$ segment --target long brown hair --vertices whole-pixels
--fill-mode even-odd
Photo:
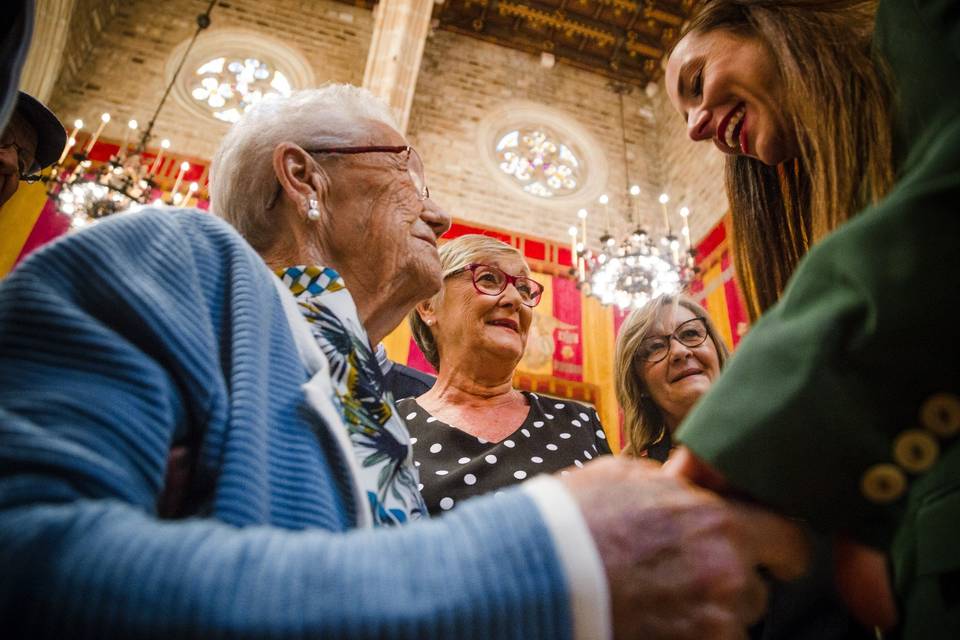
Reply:
[[[614,380],[617,400],[624,412],[624,429],[628,445],[623,450],[624,455],[636,456],[663,437],[667,428],[663,413],[649,394],[642,376],[642,361],[636,357],[642,345],[666,310],[675,310],[679,306],[686,308],[697,317],[704,317],[708,335],[716,348],[719,366],[723,368],[728,356],[728,351],[707,311],[690,297],[682,295],[664,295],[654,298],[641,308],[635,310],[624,320],[616,341]]]
[[[892,138],[892,85],[885,65],[875,55],[873,36],[877,0],[707,0],[685,29],[683,35],[723,29],[742,36],[761,38],[773,56],[785,87],[785,119],[797,134],[800,156],[773,168],[746,156],[730,156],[726,162],[726,184],[732,212],[735,264],[754,320],[779,298],[796,266],[811,245],[861,210],[884,196],[893,183]]]

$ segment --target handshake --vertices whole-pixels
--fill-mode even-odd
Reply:
[[[803,576],[810,562],[811,545],[802,525],[755,506],[731,501],[691,483],[722,490],[723,479],[682,447],[663,468],[641,460],[606,457],[562,478],[579,506],[601,556],[609,588],[615,638],[731,639],[747,637],[746,627],[761,619],[767,608],[768,586],[759,569],[776,578],[788,581]],[[835,543],[834,568],[839,593],[855,617],[867,626],[892,626],[896,616],[882,555],[852,542]]]

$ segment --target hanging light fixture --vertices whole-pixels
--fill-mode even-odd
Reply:
[[[77,143],[77,136],[84,126],[82,120],[76,120],[68,138],[67,145],[57,163],[46,178],[48,195],[55,200],[59,211],[71,218],[71,226],[75,228],[85,226],[102,218],[128,209],[134,205],[144,205],[150,201],[156,185],[155,180],[163,155],[170,147],[170,140],[162,140],[158,154],[149,162],[145,162],[144,154],[152,136],[155,123],[199,34],[210,25],[210,14],[217,0],[211,0],[205,12],[197,17],[197,27],[146,128],[140,136],[137,144],[131,151],[127,141],[140,130],[137,120],[129,120],[117,153],[95,171],[89,171],[92,166],[90,154],[111,116],[108,112],[101,115],[98,127],[82,147],[71,154]],[[177,181],[179,185],[189,167],[189,163],[182,163]],[[175,204],[185,199],[184,195],[178,200],[175,188],[169,204]],[[192,185],[186,200],[196,190]],[[67,167],[68,160],[76,163],[71,168]]]
[[[578,242],[576,227],[571,227],[570,234],[573,238],[574,268],[578,280],[586,293],[599,299],[604,305],[615,304],[623,309],[641,307],[657,295],[677,293],[689,285],[697,271],[694,261],[696,253],[691,245],[689,227],[689,208],[680,208],[683,242],[674,234],[667,208],[670,198],[665,192],[659,196],[664,218],[665,233],[659,237],[654,236],[638,224],[640,187],[630,182],[625,128],[624,95],[632,89],[628,85],[615,84],[611,87],[619,95],[625,187],[625,201],[629,204],[625,216],[633,230],[626,238],[618,241],[609,232],[608,195],[600,195],[599,202],[604,208],[605,230],[601,237],[599,251],[588,249],[585,224],[582,229],[582,240]]]

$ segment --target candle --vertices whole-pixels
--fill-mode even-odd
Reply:
[[[195,182],[191,182],[188,188],[188,193],[184,201],[182,206],[186,207],[190,206],[191,199],[195,196],[195,194],[199,189],[199,183]]]
[[[688,220],[690,212],[689,208],[683,206],[680,210],[680,214],[683,219],[683,226],[682,233],[686,240],[686,249],[688,253],[691,248],[691,242],[689,224]]]
[[[111,117],[109,113],[103,113],[101,117],[101,123],[94,134],[89,141],[85,149],[85,153],[89,154],[92,150],[106,124],[110,121]]]
[[[149,177],[153,177],[160,166],[164,151],[170,147],[170,141],[167,139],[163,139],[161,142],[161,148],[154,160],[148,172]]]
[[[665,193],[661,193],[659,197],[659,201],[662,206],[663,213],[665,225],[668,233],[669,234],[671,230],[671,226],[669,220],[666,204],[669,202],[669,196]]]
[[[581,227],[582,243],[584,251],[586,251],[587,237],[586,220],[588,216],[588,210],[581,208],[577,214],[581,221]]]
[[[578,267],[577,252],[577,236],[578,234],[576,226],[569,226],[568,232],[571,237],[571,259],[572,271],[575,273]]]
[[[63,163],[72,148],[76,143],[76,135],[83,126],[83,121],[79,119],[74,121],[74,126],[67,138],[67,143],[57,163],[59,165]]]
[[[184,175],[186,171],[190,168],[190,164],[187,161],[182,162],[171,193],[171,202],[176,197]]]
[[[123,137],[118,154],[120,160],[122,160],[126,157],[129,137],[130,132],[138,130],[138,122],[134,119],[129,120],[127,128],[125,128]]]

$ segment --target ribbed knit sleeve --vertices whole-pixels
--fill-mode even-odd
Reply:
[[[0,287],[0,626],[5,637],[53,638],[226,637],[288,638],[569,638],[570,612],[563,573],[551,540],[532,500],[519,490],[472,502],[448,517],[394,529],[349,531],[354,520],[345,463],[325,427],[308,413],[300,386],[306,379],[266,267],[230,228],[206,214],[152,211],[121,216],[34,253]],[[200,447],[199,474],[213,485],[209,517],[162,522],[154,512],[170,444],[193,433]]]

